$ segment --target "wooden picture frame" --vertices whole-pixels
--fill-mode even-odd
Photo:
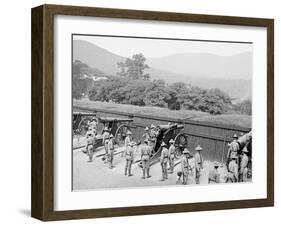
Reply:
[[[274,206],[274,19],[269,19],[253,18],[191,14],[131,10],[117,9],[84,7],[53,5],[43,5],[32,9],[32,118],[32,188],[31,213],[32,217],[45,221],[58,220],[122,216],[184,212],[244,208]],[[114,208],[89,209],[62,211],[54,211],[54,140],[53,136],[54,130],[54,20],[54,15],[67,15],[76,16],[120,18],[146,20],[184,22],[226,25],[233,25],[263,27],[267,29],[267,198],[263,199],[255,199],[232,201],[226,201],[195,203],[186,203],[163,205]]]

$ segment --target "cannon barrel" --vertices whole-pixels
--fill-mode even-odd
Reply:
[[[96,116],[96,113],[94,112],[73,112],[73,115],[89,116]]]
[[[184,128],[184,125],[180,124],[174,124],[170,125],[159,125],[159,129],[162,131],[165,131],[171,129],[180,129]]]
[[[135,120],[128,118],[123,118],[107,117],[99,117],[99,120],[102,122],[132,122]]]
[[[237,142],[241,145],[239,146],[244,146],[251,138],[252,134],[251,130],[250,132],[243,135],[244,136],[239,137]]]

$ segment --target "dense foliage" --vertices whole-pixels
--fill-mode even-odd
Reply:
[[[96,82],[94,87],[89,91],[89,99],[96,101],[109,101],[117,103],[138,105],[139,106],[150,106],[167,107],[173,110],[185,109],[192,110],[197,110],[214,114],[221,114],[227,111],[228,104],[231,104],[230,98],[224,93],[217,89],[213,89],[207,90],[192,86],[187,86],[183,83],[174,83],[170,85],[165,84],[165,82],[161,80],[153,80],[155,81],[143,80],[127,79],[120,77],[111,77],[106,80],[101,80]]]
[[[82,97],[88,93],[89,89],[93,87],[93,77],[100,77],[104,76],[104,73],[97,69],[90,68],[87,64],[83,63],[80,61],[76,60],[73,64],[73,69],[72,67],[73,73],[73,78],[72,80],[73,84],[72,95],[73,93],[73,98],[78,99]]]
[[[121,71],[117,73],[122,77],[125,77],[133,79],[136,79],[149,80],[150,78],[149,74],[145,73],[144,71],[150,67],[146,64],[145,63],[146,59],[142,53],[138,54],[136,54],[131,57],[133,58],[126,58],[125,62],[118,62],[117,65],[120,69]]]
[[[234,105],[234,110],[235,110],[239,112],[244,114],[251,115],[252,113],[252,101],[250,99],[246,99],[248,100],[245,100],[241,102]]]
[[[113,102],[123,104],[129,104],[141,106],[154,106],[168,108],[172,110],[179,110],[181,109],[208,112],[211,114],[221,114],[227,112],[232,104],[229,96],[225,93],[218,89],[204,89],[181,82],[177,82],[172,84],[167,84],[162,80],[151,80],[149,74],[145,73],[145,69],[150,67],[145,63],[146,59],[142,54],[135,54],[131,58],[127,58],[124,62],[120,62],[117,64],[120,70],[117,74],[117,76],[104,76],[104,74],[98,70],[91,69],[85,64],[79,61],[75,61],[73,65],[73,98],[81,98],[86,92],[90,100],[95,101]],[[234,106],[234,110],[241,112],[244,114],[251,114],[251,103],[246,101]],[[103,79],[95,80],[92,77],[103,77]],[[85,77],[85,74],[90,75]]]

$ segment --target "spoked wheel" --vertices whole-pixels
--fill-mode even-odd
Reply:
[[[187,137],[183,134],[179,133],[175,138],[175,148],[176,146],[175,156],[177,159],[181,157],[180,156],[182,155],[182,152],[185,147],[187,147]]]
[[[115,136],[115,141],[118,146],[123,146],[124,144],[124,143],[126,136],[127,132],[129,129],[127,125],[121,125],[117,128]]]
[[[87,131],[88,123],[90,122],[90,118],[88,117],[82,117],[82,118],[78,126],[78,128],[80,135],[85,136],[85,135]]]

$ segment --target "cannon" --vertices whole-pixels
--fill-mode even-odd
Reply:
[[[133,121],[133,119],[127,118],[105,117],[98,117],[97,118],[96,113],[74,112],[73,113],[73,128],[74,134],[78,134],[84,136],[85,136],[87,131],[88,131],[88,123],[90,122],[91,118],[95,117],[97,120],[97,130],[96,141],[94,147],[95,148],[102,146],[102,135],[106,126],[109,130],[109,133],[113,135],[115,139],[115,143],[119,146],[123,146],[127,131],[130,130],[134,129],[135,127],[129,124]]]
[[[183,133],[184,125],[175,123],[176,124],[161,125],[157,126],[157,132],[156,139],[152,147],[152,151],[150,159],[150,165],[152,165],[158,162],[159,162],[161,154],[162,149],[161,147],[161,143],[164,142],[168,145],[166,146],[169,147],[169,142],[172,138],[174,140],[174,144],[176,148],[175,157],[178,158],[182,155],[182,152],[185,147],[187,147],[187,136]],[[139,166],[142,167],[141,163],[140,161]]]
[[[237,139],[237,142],[239,146],[238,152],[237,153],[239,158],[241,157],[240,156],[242,153],[243,148],[247,148],[248,152],[247,154],[249,159],[248,166],[248,177],[250,177],[252,173],[252,131],[251,131],[241,136]],[[227,168],[231,158],[230,153],[230,146],[227,153],[227,160],[226,162]],[[238,158],[238,168],[240,168],[240,158],[239,160]]]
[[[77,112],[73,112],[72,119],[72,126],[73,134],[76,135],[80,135],[84,136],[86,133],[88,129],[88,124],[92,118],[96,116],[96,113]]]

